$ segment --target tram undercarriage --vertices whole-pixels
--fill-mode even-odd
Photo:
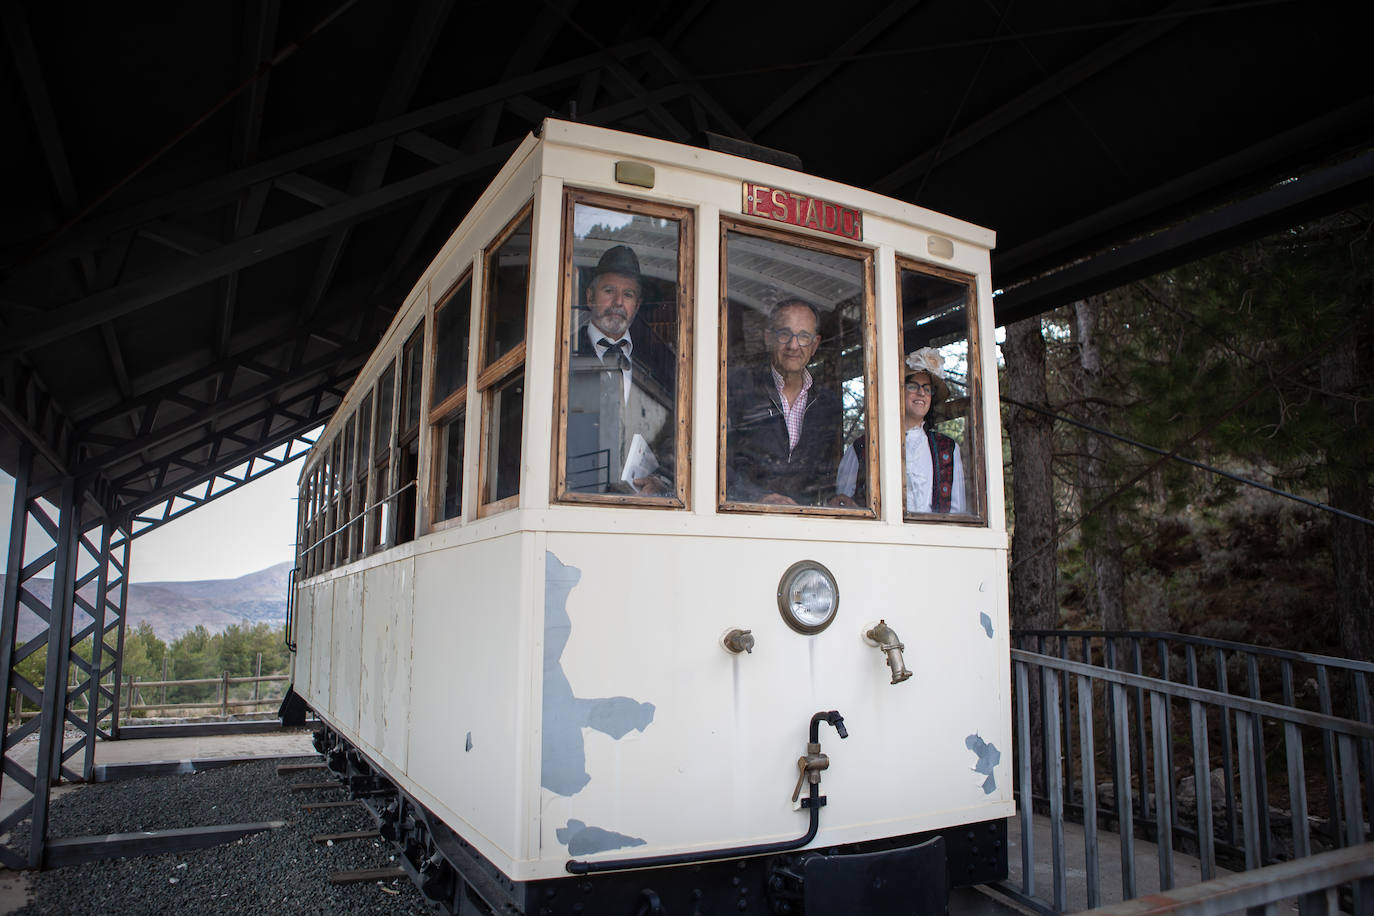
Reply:
[[[667,866],[650,867],[525,882],[511,881],[481,854],[403,790],[339,733],[326,726],[314,734],[314,745],[354,798],[362,800],[377,821],[379,833],[396,847],[399,862],[423,894],[446,912],[458,916],[496,914],[552,916],[591,914],[614,916],[701,916],[729,912],[768,916],[845,913],[851,916],[883,916],[893,912],[944,913],[950,888],[1004,880],[1007,876],[1006,820],[1000,819],[834,847]]]

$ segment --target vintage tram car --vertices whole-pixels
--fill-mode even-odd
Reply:
[[[294,690],[325,724],[316,743],[358,792],[376,794],[380,823],[425,891],[454,912],[568,913],[879,912],[943,906],[945,887],[1004,877],[1006,820],[1012,813],[1006,552],[989,267],[990,230],[755,158],[551,120],[520,146],[420,278],[317,442],[301,474],[299,549],[290,624]]]

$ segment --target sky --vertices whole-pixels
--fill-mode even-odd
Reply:
[[[133,540],[130,561],[130,582],[183,581],[236,578],[293,559],[296,516],[296,479],[301,463],[296,460]],[[14,479],[0,470],[0,563],[8,556]]]

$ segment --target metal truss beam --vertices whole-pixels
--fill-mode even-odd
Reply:
[[[66,413],[50,394],[36,372],[22,359],[9,359],[0,364],[0,418],[8,422],[18,437],[27,443],[55,468],[62,472],[68,467],[76,434],[75,428]]]
[[[202,437],[156,463],[139,468],[111,481],[111,488],[128,512],[139,512],[151,505],[196,485],[210,476],[232,468],[267,450],[273,449],[323,423],[342,397],[352,376],[351,371],[334,380],[328,380],[286,401],[220,430],[208,430]],[[238,445],[238,449],[225,449],[226,442]],[[182,469],[190,473],[178,476],[175,469]],[[150,477],[145,486],[141,487],[137,483]]]
[[[503,162],[517,145],[511,142],[467,156],[461,160],[393,183],[374,191],[360,194],[342,203],[226,244],[212,252],[183,261],[170,268],[97,293],[61,307],[36,320],[17,326],[11,340],[0,347],[0,353],[12,354],[59,341],[104,322],[118,318],[241,269],[260,262],[401,205],[412,198],[489,169]]]
[[[217,472],[178,493],[131,516],[130,525],[133,537],[137,537],[243,486],[304,456],[313,445],[321,425],[317,424],[304,434],[292,432],[282,444],[274,444],[271,448],[244,461],[236,461],[231,468]]]
[[[335,162],[405,133],[420,130],[465,116],[508,97],[552,87],[600,67],[610,54],[620,59],[655,53],[658,46],[653,41],[639,40],[526,74],[434,104],[406,114],[316,143],[210,180],[189,189],[167,195],[88,222],[83,230],[72,233],[64,243],[57,245],[32,263],[45,264],[76,257],[83,251],[103,245],[107,238],[119,230],[135,228],[153,219],[182,211],[198,211],[222,205],[243,190],[310,166]]]
[[[1006,290],[994,299],[995,319],[1000,326],[1114,288],[1294,224],[1310,216],[1327,213],[1340,201],[1361,200],[1374,193],[1374,150],[1340,164],[1276,186],[1254,197],[1211,211],[1186,222],[1091,257],[1075,265]]]
[[[406,109],[452,8],[452,0],[424,0],[415,11],[405,43],[398,56],[399,64],[393,71],[374,118],[379,121],[396,117]],[[301,320],[308,320],[319,306],[331,285],[352,232],[352,226],[343,226],[330,235],[318,260],[310,288],[300,309]],[[374,191],[382,185],[395,143],[394,138],[374,145],[367,154],[355,163],[350,184],[350,191],[356,194]]]
[[[1194,211],[1224,201],[1226,192],[1233,193],[1259,173],[1271,173],[1315,145],[1338,146],[1351,131],[1374,122],[1374,98],[1366,98],[1249,146],[1238,152],[1109,207],[1095,211],[1084,218],[1014,246],[995,250],[992,257],[993,271],[999,285],[1018,283],[1039,273],[1062,257],[1062,252],[1091,244],[1098,248],[1121,241],[1175,218],[1187,207]]]
[[[943,138],[937,145],[909,158],[906,162],[871,184],[872,191],[895,196],[908,185],[919,180],[940,164],[987,140],[1010,124],[1022,118],[1103,70],[1158,39],[1181,23],[1184,18],[1170,14],[1211,5],[1212,0],[1178,0],[1161,13],[1159,20],[1139,25],[1105,44],[1034,86],[1016,98],[961,129]]]
[[[323,373],[326,377],[326,385],[334,385],[351,377],[372,348],[371,341],[355,341],[350,346],[320,355],[306,362],[299,362],[284,370],[273,370],[263,367],[261,371],[269,376],[262,382],[212,403],[182,395],[176,396],[176,400],[191,411],[186,417],[124,440],[101,452],[95,453],[78,467],[77,472],[84,475],[107,471],[119,463],[149,448],[215,423],[235,411],[265,398],[280,397],[283,390]],[[95,443],[96,439],[86,435],[82,444]]]
[[[855,55],[892,28],[913,9],[921,4],[922,0],[896,0],[872,18],[861,28],[840,45],[824,60],[810,68],[804,76],[794,82],[749,122],[746,129],[750,135],[756,135],[794,107],[817,87],[829,79]]]

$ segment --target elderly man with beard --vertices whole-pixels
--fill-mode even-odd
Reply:
[[[584,292],[585,321],[572,340],[569,383],[567,490],[577,493],[613,493],[643,496],[669,496],[673,491],[673,380],[670,373],[652,373],[649,368],[648,328],[634,321],[643,300],[643,285],[638,258],[632,248],[620,244],[604,251]]]

